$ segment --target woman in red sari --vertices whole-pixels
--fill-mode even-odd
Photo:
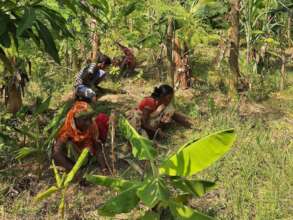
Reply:
[[[147,137],[151,137],[152,138],[157,135],[163,137],[165,136],[162,131],[162,127],[167,124],[173,121],[177,122],[187,127],[191,127],[191,124],[187,118],[181,114],[176,112],[174,108],[171,103],[174,96],[174,91],[172,87],[165,84],[158,87],[156,87],[150,97],[145,97],[138,105],[135,109],[128,113],[128,119],[134,128],[143,135]]]

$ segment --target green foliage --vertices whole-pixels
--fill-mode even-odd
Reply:
[[[125,180],[118,178],[112,178],[99,175],[87,175],[86,178],[87,181],[94,184],[103,186],[115,189],[116,190],[125,190],[137,184],[137,182],[133,181]]]
[[[30,156],[34,156],[40,160],[43,160],[44,158],[51,150],[50,146],[52,141],[55,137],[60,128],[60,127],[65,116],[71,106],[72,102],[67,102],[61,107],[53,118],[47,126],[42,130],[40,128],[40,121],[41,115],[45,113],[49,109],[50,103],[52,96],[49,97],[39,103],[36,107],[29,122],[23,122],[21,126],[17,127],[12,126],[11,128],[20,134],[30,138],[30,140],[25,147],[20,148],[15,151],[16,155],[15,158],[19,160],[25,159]],[[17,114],[19,118],[26,118],[27,111],[21,109]]]
[[[87,157],[89,153],[89,152],[88,148],[85,148],[80,155],[74,166],[71,171],[70,171],[66,177],[64,184],[64,187],[67,187],[71,182],[78,171],[83,164]]]
[[[0,8],[1,24],[3,24],[0,36],[0,42],[4,48],[9,48],[12,46],[10,42],[13,41],[16,49],[18,49],[19,40],[24,43],[26,39],[30,39],[35,42],[37,47],[41,49],[40,40],[42,40],[44,44],[46,52],[58,63],[60,63],[60,61],[56,45],[54,40],[53,33],[47,27],[48,21],[51,25],[51,28],[54,29],[54,35],[60,37],[64,38],[72,36],[68,30],[67,31],[66,21],[60,13],[44,5],[39,2],[35,2],[19,5],[13,2],[3,2]],[[3,50],[3,57],[1,58],[5,65],[7,65],[5,60],[6,54]]]
[[[139,201],[139,199],[136,193],[138,187],[139,186],[135,185],[131,187],[122,192],[116,196],[107,201],[104,204],[100,209],[99,207],[99,213],[100,215],[109,216],[115,216],[116,214],[129,212],[138,205]]]
[[[62,180],[59,174],[56,166],[55,165],[54,161],[52,161],[52,166],[53,170],[56,183],[58,188],[60,188],[62,184]]]
[[[49,107],[52,96],[49,96],[46,100],[39,104],[33,114],[33,116],[35,116],[43,113],[49,109]]]
[[[156,205],[157,205],[159,201],[167,201],[169,198],[169,193],[163,178],[147,178],[145,182],[138,188],[137,193],[138,196],[142,202],[150,208],[152,208]]]
[[[46,155],[47,151],[46,147],[47,147],[46,141],[44,145],[44,137],[45,137],[47,133],[40,130],[40,119],[41,115],[49,109],[50,102],[51,100],[51,96],[48,97],[48,98],[43,101],[39,101],[39,103],[36,107],[33,113],[29,123],[25,122],[23,122],[21,126],[17,127],[13,126],[12,127],[16,132],[27,137],[31,139],[31,142],[29,147],[26,146],[16,150],[16,159],[20,160],[33,155],[38,157],[38,159],[43,160],[42,156]],[[26,118],[27,113],[25,109],[21,109],[16,115],[20,118]]]
[[[44,129],[45,133],[46,132],[52,131],[51,132],[48,139],[47,138],[47,143],[51,142],[53,138],[54,138],[60,127],[62,121],[65,117],[68,111],[72,105],[72,103],[70,102],[66,102],[64,105],[59,108],[57,112],[53,118]]]
[[[127,16],[131,14],[136,8],[136,6],[138,3],[138,1],[136,0],[132,1],[130,1],[130,3],[122,8],[121,13],[122,16]]]
[[[169,202],[169,206],[173,216],[178,219],[183,220],[210,220],[214,219],[201,213],[196,211],[195,210],[188,207],[179,203],[171,202]]]
[[[176,188],[182,190],[182,192],[184,192],[196,197],[200,197],[204,195],[207,192],[215,186],[215,184],[214,182],[199,180],[189,180],[184,178],[178,177],[173,177],[171,180],[171,184]]]
[[[43,153],[39,151],[40,150],[32,147],[23,147],[21,148],[20,149],[16,151],[16,155],[15,158],[19,160],[26,158],[29,156],[31,156],[36,154]]]
[[[191,179],[186,179],[185,176],[191,176],[203,169],[208,167],[230,149],[236,137],[233,129],[227,130],[215,133],[203,138],[191,141],[179,148],[174,155],[162,162],[161,166],[155,167],[155,156],[143,158],[149,160],[152,166],[152,175],[146,175],[143,181],[130,181],[119,178],[112,178],[104,176],[98,176],[88,175],[87,180],[98,185],[106,186],[121,191],[118,195],[105,202],[99,210],[99,215],[111,216],[115,216],[116,214],[129,212],[136,207],[141,202],[151,209],[162,203],[168,206],[175,219],[213,219],[205,215],[184,205],[185,198],[181,201],[174,196],[177,194],[194,196],[198,197],[202,196],[215,185],[213,182]],[[119,128],[122,133],[132,145],[135,149],[135,144],[140,145],[140,148],[149,149],[150,146],[142,144],[145,138],[139,135],[137,131],[133,128],[125,118],[120,118]],[[147,219],[153,216],[158,219],[158,215],[151,213],[145,215],[142,219]],[[176,177],[168,177],[164,174],[167,174]],[[134,137],[139,141],[131,141]],[[176,159],[180,156],[180,160]]]
[[[44,43],[46,52],[48,52],[57,63],[60,63],[60,61],[58,53],[56,46],[54,42],[54,40],[51,34],[47,34],[50,33],[47,27],[41,22],[37,21],[38,27],[37,25],[37,30],[39,35],[43,42]]]
[[[55,186],[53,186],[51,187],[45,191],[37,194],[36,198],[35,196],[35,201],[38,202],[48,198],[59,190],[59,188]]]
[[[67,174],[63,174],[62,178],[61,178],[55,165],[54,161],[52,161],[52,166],[56,183],[56,185],[51,187],[47,190],[43,192],[38,193],[34,200],[36,201],[34,202],[39,202],[45,199],[47,199],[51,196],[56,193],[61,193],[61,197],[59,205],[59,213],[62,219],[64,219],[65,209],[65,195],[70,183],[71,183],[73,179],[82,165],[85,161],[89,153],[89,149],[85,148],[80,155],[74,166],[71,171]]]
[[[19,24],[19,28],[17,30],[17,36],[21,36],[25,30],[26,30],[32,26],[34,21],[35,21],[36,17],[35,10],[34,8],[25,8],[25,11],[23,17],[20,21]]]
[[[150,211],[149,211],[144,214],[145,215],[140,218],[138,219],[141,220],[158,220],[160,219],[160,215],[157,213]]]
[[[153,145],[152,141],[149,140],[149,139],[142,136],[137,132],[123,116],[121,116],[119,120],[119,127],[122,132],[123,136],[131,143],[132,147],[132,152],[135,157],[136,157],[140,160],[153,160],[157,154],[155,150],[152,145]]]

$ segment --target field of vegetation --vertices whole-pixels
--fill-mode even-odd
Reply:
[[[74,1],[52,0],[44,1],[0,1],[0,219],[151,219],[192,219],[288,220],[293,219],[293,40],[292,36],[293,5],[291,0],[146,0],[104,0]],[[77,73],[85,66],[88,60],[94,61],[99,53],[107,54],[113,60],[124,57],[119,44],[124,45],[132,50],[136,61],[135,70],[126,76],[121,72],[122,66],[112,64],[101,87],[123,92],[116,94],[107,93],[99,97],[94,107],[95,111],[115,115],[117,120],[111,124],[105,147],[112,150],[108,159],[108,175],[103,175],[95,159],[91,159],[87,150],[82,152],[73,169],[68,174],[52,161],[52,148],[57,134],[72,103],[73,97],[73,87]],[[125,113],[136,107],[138,102],[151,94],[155,87],[167,83],[176,89],[173,103],[177,111],[185,114],[194,123],[189,129],[174,123],[163,129],[165,137],[152,141],[138,134],[125,118]]]

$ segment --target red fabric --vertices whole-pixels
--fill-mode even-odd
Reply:
[[[139,104],[138,108],[142,111],[145,109],[147,109],[151,111],[152,112],[153,112],[157,109],[158,105],[157,99],[156,101],[155,99],[151,97],[147,97],[143,99]]]
[[[96,124],[97,123],[92,123],[92,124],[87,130],[82,132],[75,127],[74,118],[75,114],[84,111],[89,107],[88,103],[87,103],[83,101],[77,101],[72,107],[67,114],[65,121],[63,125],[59,131],[57,138],[63,142],[70,140],[77,146],[79,151],[81,151],[85,148],[89,148],[92,154],[96,154],[95,144],[98,141],[99,137],[99,129]]]
[[[97,117],[95,119],[96,124],[99,130],[99,139],[104,142],[106,141],[108,131],[109,127],[109,117],[104,113],[99,113]]]

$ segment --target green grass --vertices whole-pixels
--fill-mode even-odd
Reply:
[[[194,99],[194,103],[182,100],[180,107],[192,116],[197,114],[197,128],[201,131],[185,131],[182,135],[182,130],[172,130],[171,138],[168,142],[175,147],[178,143],[182,143],[182,136],[201,136],[219,130],[227,128],[235,128],[237,132],[238,138],[233,150],[229,153],[224,158],[209,169],[200,174],[210,180],[218,179],[218,188],[204,199],[194,200],[195,207],[199,207],[204,211],[214,215],[219,219],[293,219],[293,201],[292,197],[293,175],[293,144],[292,137],[293,131],[292,118],[293,108],[292,92],[291,95],[287,92],[293,90],[291,85],[287,90],[277,94],[273,94],[271,98],[261,103],[263,110],[255,113],[251,112],[245,115],[233,104],[224,109],[217,106],[211,106],[208,98],[199,97]],[[248,102],[247,107],[253,108]],[[203,109],[207,112],[199,112]],[[242,106],[244,111],[246,107]]]
[[[192,137],[200,137],[222,129],[235,128],[237,133],[237,141],[232,150],[221,160],[205,171],[201,172],[198,176],[210,180],[217,180],[217,187],[212,191],[202,198],[191,201],[193,207],[223,220],[232,219],[246,220],[251,219],[267,220],[276,219],[285,220],[293,219],[293,137],[293,87],[292,72],[289,76],[289,87],[284,91],[270,94],[269,98],[256,104],[251,98],[230,104],[225,95],[215,91],[208,91],[206,87],[204,92],[200,93],[196,90],[187,92],[180,92],[176,98],[177,108],[196,119],[194,129],[186,129],[172,125],[166,132],[170,135],[168,139],[161,143],[170,149],[168,150],[159,149],[162,157],[174,150]],[[8,175],[0,175],[0,219],[55,219],[58,208],[58,197],[54,196],[47,201],[39,204],[32,204],[32,198],[38,192],[45,189],[53,183],[54,179],[51,171],[47,168],[43,170],[41,178],[37,179],[36,168],[37,164],[33,162],[32,166],[22,167],[31,161],[18,162],[8,159],[4,162],[0,162],[2,169],[8,169]],[[69,204],[66,213],[67,219],[104,219],[98,216],[97,209],[101,203],[113,194],[101,187],[84,187],[74,184],[70,189],[67,196]],[[130,81],[126,81],[123,86],[127,89],[131,89],[130,96],[137,99],[150,93],[155,82],[148,81],[148,83],[138,81],[134,84]],[[128,215],[121,215],[116,219],[133,219],[142,210],[138,210]],[[129,107],[129,101],[123,101],[110,106],[117,108],[124,106]],[[28,175],[34,176],[29,184],[22,184]],[[22,173],[18,172],[12,173],[13,169],[21,169]],[[54,107],[58,105],[58,99],[53,102]],[[132,170],[125,175],[132,175]],[[110,82],[107,86],[112,87]]]

